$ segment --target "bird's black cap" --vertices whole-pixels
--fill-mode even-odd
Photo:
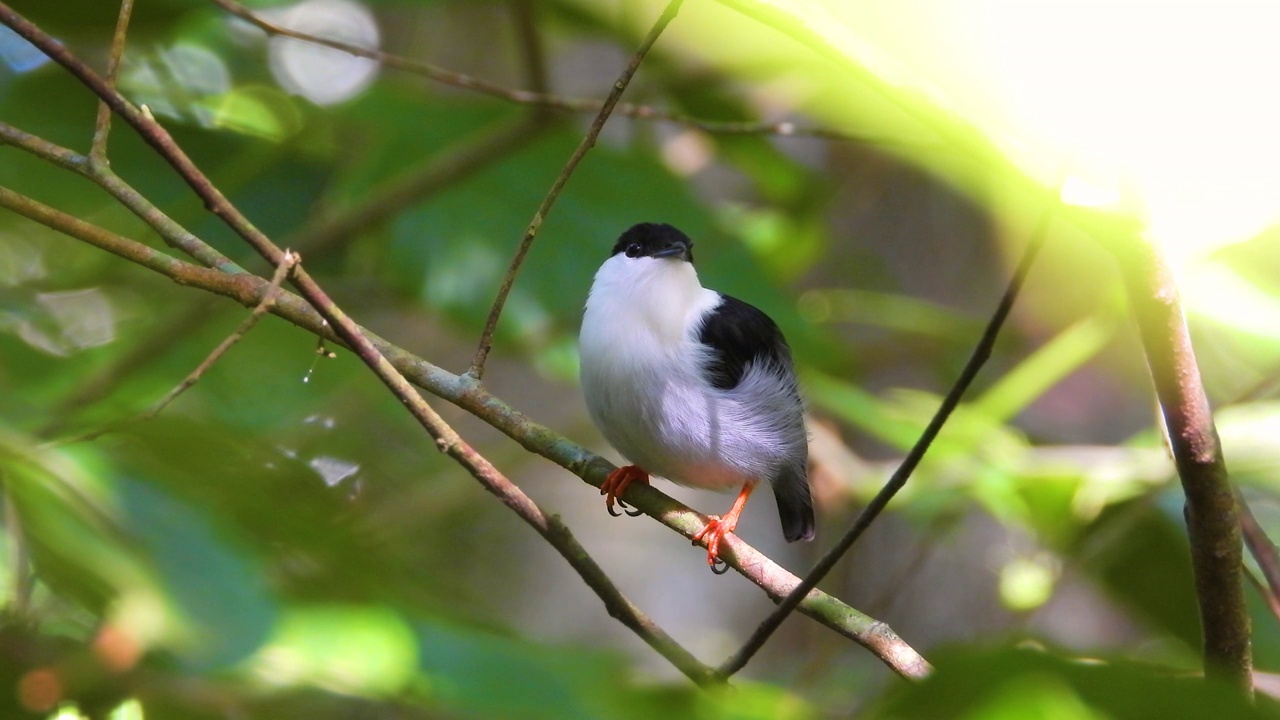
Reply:
[[[622,253],[629,257],[678,258],[693,263],[693,241],[681,231],[670,225],[658,223],[641,223],[631,227],[622,234],[612,249],[611,256]]]

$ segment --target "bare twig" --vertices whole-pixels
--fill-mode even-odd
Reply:
[[[290,38],[330,48],[375,61],[394,69],[422,76],[446,85],[479,93],[508,102],[546,109],[582,114],[600,112],[606,101],[583,98],[569,98],[546,94],[533,82],[533,90],[514,89],[428,63],[286,28],[265,20],[234,0],[209,0],[230,14],[249,23],[270,35]],[[901,139],[864,137],[832,129],[808,126],[788,121],[720,121],[697,118],[644,105],[619,103],[612,112],[632,119],[668,122],[698,129],[711,134],[740,135],[774,135],[784,137],[808,137],[882,145],[904,145]]]
[[[1280,559],[1277,555],[1277,548],[1271,541],[1252,512],[1243,494],[1236,490],[1236,499],[1240,512],[1242,533],[1246,546],[1258,564],[1266,583],[1259,583],[1255,580],[1258,592],[1276,617],[1280,620]],[[1245,573],[1250,579],[1254,579],[1252,573]]]
[[[109,85],[114,88],[124,48],[127,31],[133,7],[133,0],[122,0],[108,60],[106,79]],[[106,166],[108,161],[106,155],[107,142],[110,130],[111,114],[110,108],[100,100],[95,125],[95,130],[89,155],[92,163]]]
[[[184,332],[189,330],[210,315],[213,299],[209,298],[200,302],[190,303],[157,326],[152,328],[146,337],[79,384],[50,409],[51,420],[34,434],[46,438],[62,433],[75,410],[91,404],[107,396],[124,378],[147,368],[148,364],[161,357],[174,346],[185,339]]]
[[[448,372],[366,331],[365,336],[389,362],[415,384],[475,415],[528,449],[571,471],[596,487],[613,468],[609,463],[548,428],[537,423],[487,392],[476,380]],[[268,282],[251,274],[230,275],[184,262],[50,208],[0,187],[0,205],[63,233],[187,285],[231,298],[250,308],[269,293]],[[870,650],[890,668],[904,677],[923,677],[930,671],[926,661],[886,625],[815,589],[802,602],[798,610]],[[774,598],[786,596],[800,580],[735,536],[730,535],[722,555],[738,571]],[[707,519],[650,486],[628,489],[626,500],[663,524],[689,538],[704,526]],[[339,341],[323,317],[301,297],[282,291],[270,312],[322,338]]]
[[[355,234],[380,222],[411,205],[423,202],[432,195],[468,177],[540,137],[549,123],[537,116],[531,116],[502,126],[473,141],[465,140],[435,156],[423,167],[403,177],[391,180],[370,192],[370,200],[348,210],[324,214],[308,224],[294,235],[297,245],[305,248],[308,257],[313,259],[325,256]]]
[[[138,419],[149,419],[155,417],[177,397],[198,382],[205,372],[252,329],[273,304],[287,275],[300,261],[300,256],[287,250],[271,279],[265,296],[253,309],[248,317],[227,337],[177,386]]]
[[[223,339],[195,369],[150,408],[135,416],[77,436],[58,441],[54,444],[63,445],[92,440],[123,427],[155,418],[180,395],[197,383],[203,376],[231,347],[242,339],[257,323],[275,301],[285,277],[299,261],[299,255],[286,251],[283,261],[277,268],[261,301],[256,304],[248,317],[227,337]]]
[[[1277,548],[1267,535],[1264,529],[1257,520],[1242,493],[1237,488],[1235,495],[1240,514],[1242,535],[1247,548],[1258,564],[1266,583],[1260,590],[1273,612],[1280,608],[1280,556],[1277,552]]]
[[[1252,688],[1250,621],[1244,602],[1240,516],[1229,479],[1209,404],[1203,388],[1191,340],[1182,311],[1177,284],[1160,248],[1135,230],[1125,228],[1114,245],[1144,347],[1151,376],[1186,499],[1186,516],[1203,637],[1206,675],[1226,681],[1247,692]]]
[[[1252,572],[1247,567],[1244,573],[1244,577],[1255,590],[1267,606],[1273,617],[1280,621],[1280,599],[1273,591],[1264,580],[1261,580]]]
[[[720,667],[722,674],[729,676],[743,668],[797,605],[806,593],[823,579],[865,531],[906,483],[951,414],[989,357],[999,333],[1044,242],[1050,218],[1056,205],[1050,205],[1041,217],[1000,301],[964,368],[918,440],[879,493],[872,499],[837,543],[819,561],[800,583],[757,628],[740,649]]]
[[[220,252],[197,238],[153,205],[112,171],[106,163],[93,163],[85,156],[0,122],[0,144],[9,144],[91,180],[107,191],[110,195],[159,233],[166,243],[209,267],[233,273],[246,272]]]
[[[506,272],[483,329],[476,353],[467,374],[478,379],[482,377],[486,360],[491,348],[494,333],[510,290],[537,233],[568,179],[587,152],[593,147],[607,119],[644,59],[665,28],[675,18],[683,0],[671,0],[651,29],[612,88],[586,135],[570,157],[532,218]]]

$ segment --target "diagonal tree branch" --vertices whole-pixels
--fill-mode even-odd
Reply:
[[[598,487],[614,466],[554,431],[537,423],[488,392],[473,378],[448,372],[366,331],[365,336],[394,367],[413,383],[467,411],[507,435],[529,451],[545,457]],[[228,297],[249,308],[257,304],[270,290],[268,281],[250,274],[231,275],[190,264],[57,211],[0,187],[0,205],[63,233],[187,285]],[[811,590],[797,610],[868,649],[896,673],[909,678],[923,678],[931,669],[926,661],[886,625],[818,590]],[[723,559],[774,598],[785,597],[801,581],[734,535],[727,536]],[[626,501],[689,539],[705,525],[707,519],[649,485],[628,489]],[[322,316],[303,299],[291,293],[281,291],[270,312],[317,336],[341,342]],[[551,533],[552,544],[559,541],[557,533]]]
[[[882,489],[863,510],[843,536],[819,561],[803,580],[757,628],[740,649],[720,667],[722,675],[730,676],[743,668],[782,623],[790,612],[797,607],[804,595],[824,578],[885,508],[893,497],[903,488],[990,355],[1000,331],[1043,244],[1054,204],[1042,216],[1015,270],[1008,286],[969,359],[922,434]]]
[[[493,336],[507,298],[525,258],[545,218],[550,211],[567,181],[585,155],[594,146],[607,119],[649,51],[679,10],[683,0],[671,0],[651,29],[612,88],[585,136],[569,159],[532,218],[506,272],[483,329],[476,353],[467,374],[478,379],[482,377],[486,360],[492,346]]]

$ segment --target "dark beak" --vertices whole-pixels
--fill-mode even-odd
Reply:
[[[659,258],[678,258],[688,262],[692,262],[691,245],[681,241],[676,241],[667,247],[653,253],[652,257]]]

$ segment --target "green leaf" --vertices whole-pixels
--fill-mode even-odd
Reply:
[[[880,718],[913,718],[983,720],[1038,718],[1046,720],[1138,719],[1160,717],[1214,720],[1226,717],[1245,719],[1277,717],[1273,709],[1251,703],[1239,690],[1197,677],[1173,674],[1166,668],[1095,658],[1075,660],[1048,652],[1000,647],[994,648],[954,648],[934,654],[936,672],[921,683],[896,685],[870,715]]]

